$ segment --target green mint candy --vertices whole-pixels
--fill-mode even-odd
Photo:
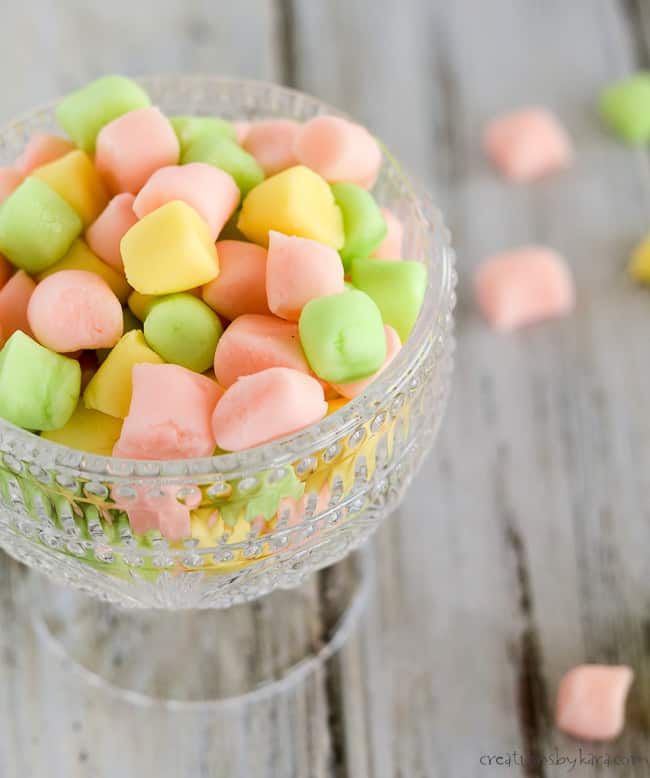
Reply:
[[[19,330],[12,335],[0,352],[0,417],[22,428],[41,431],[58,429],[66,424],[76,407],[80,397],[81,373],[79,362],[47,349]]]
[[[386,235],[387,227],[385,220],[373,196],[366,190],[352,183],[335,183],[330,186],[336,202],[342,213],[345,241],[340,253],[346,272],[349,268],[350,260],[356,257],[368,257],[381,243]]]
[[[88,153],[94,153],[96,137],[103,126],[127,112],[149,106],[151,102],[145,91],[132,80],[121,76],[104,76],[90,83],[62,99],[56,110],[57,120],[77,146]]]
[[[223,329],[219,318],[211,308],[201,300],[189,293],[179,293],[163,297],[152,304],[144,322],[144,335],[148,345],[166,361],[183,366],[188,369],[201,373],[207,370],[212,366],[218,341],[221,336]]]
[[[353,284],[372,298],[380,310],[384,323],[393,327],[399,335],[402,343],[406,341],[417,319],[424,299],[427,283],[427,268],[418,261],[369,259],[361,258],[353,261],[351,267],[351,279]]]
[[[27,177],[2,204],[0,208],[0,251],[16,266],[32,274],[41,272],[62,258],[67,252],[73,242],[82,233],[83,225],[78,214],[63,198],[42,181],[33,177]]]
[[[202,137],[225,138],[236,142],[236,133],[233,124],[229,121],[214,117],[190,116],[174,116],[169,119],[180,143],[181,155],[198,139]]]
[[[240,147],[235,141],[223,136],[203,135],[197,138],[186,150],[181,157],[181,165],[193,162],[202,162],[210,164],[225,171],[232,176],[240,190],[242,198],[252,189],[264,180],[264,172],[253,156]]]
[[[630,144],[642,144],[650,141],[650,72],[641,72],[630,77],[613,84],[602,91],[599,101],[599,111],[604,122],[620,139]]]
[[[351,290],[313,299],[303,308],[299,322],[299,336],[307,359],[312,369],[321,379],[335,383],[346,383],[367,377],[375,373],[383,365],[386,355],[386,339],[380,311],[371,298],[362,291]]]

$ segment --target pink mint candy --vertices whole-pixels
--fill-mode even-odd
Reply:
[[[214,361],[214,370],[218,383],[227,389],[241,377],[256,373],[274,367],[284,367],[307,374],[311,372],[300,343],[297,324],[271,316],[251,315],[243,315],[233,321],[224,332],[217,345]]]
[[[0,322],[3,332],[3,338],[8,339],[15,331],[20,330],[29,336],[33,334],[28,321],[27,313],[29,301],[36,286],[35,282],[24,271],[20,270],[10,277],[0,290]]]
[[[142,218],[152,211],[171,201],[180,200],[191,206],[208,224],[213,238],[215,239],[238,205],[240,197],[240,190],[231,175],[209,164],[197,162],[180,166],[176,165],[162,168],[154,172],[135,198],[133,209],[138,218]]]
[[[297,164],[294,147],[297,136],[301,128],[301,124],[295,121],[286,119],[269,119],[255,122],[250,125],[242,143],[243,147],[255,158],[267,177],[293,166]]]
[[[625,716],[625,703],[628,692],[633,680],[633,672],[628,666],[613,666],[584,664],[576,667],[567,672],[560,681],[556,703],[556,724],[559,729],[577,738],[595,741],[607,741],[616,738],[623,731]]]
[[[245,314],[259,314],[266,315],[270,313],[267,301],[266,286],[267,251],[258,245],[242,241],[224,240],[216,243],[219,266],[219,274],[216,279],[202,287],[202,299],[221,316],[231,321]]]
[[[322,419],[328,411],[321,384],[314,378],[302,372],[283,367],[274,367],[241,378],[227,390],[217,405],[212,419],[214,434],[218,445],[228,451],[241,451],[296,432]]]
[[[23,175],[13,167],[0,167],[0,203],[6,199],[19,185],[23,179]]]
[[[330,247],[313,240],[300,237],[292,237],[270,230],[266,277],[266,290],[269,308],[277,316],[292,321],[297,321],[304,306],[311,300],[318,297],[344,292],[344,271],[341,259],[337,251]]]
[[[380,170],[382,159],[382,154],[376,139],[362,126],[336,116],[317,116],[302,125],[295,141],[294,151],[298,162],[310,168],[331,183],[338,182],[351,182],[368,189],[372,188]]]
[[[118,508],[127,512],[132,530],[137,534],[143,534],[150,530],[158,530],[168,541],[179,541],[191,535],[191,528],[190,509],[197,506],[181,503],[176,497],[180,487],[174,486],[163,486],[152,494],[150,486],[132,486],[136,493],[135,498],[123,498],[119,485],[112,488],[112,494],[115,504]]]
[[[390,326],[385,324],[384,328],[386,336],[386,357],[384,362],[380,369],[370,377],[353,382],[342,384],[332,384],[332,388],[340,395],[348,399],[352,399],[361,393],[376,379],[378,375],[384,371],[393,360],[401,348],[402,345],[398,333]]]
[[[555,171],[568,167],[572,158],[572,145],[568,134],[553,114],[544,108],[527,108],[494,119],[487,126],[483,135],[483,144],[486,155],[503,176],[511,181],[522,182],[533,180]]]
[[[22,153],[16,161],[14,167],[24,176],[29,175],[33,170],[57,159],[76,149],[73,143],[59,136],[45,133],[36,133],[30,139]]]
[[[402,258],[403,231],[403,226],[400,220],[387,208],[382,208],[381,211],[387,226],[387,232],[383,241],[371,255],[372,257],[376,258],[389,260]]]
[[[506,332],[531,323],[566,315],[573,309],[575,301],[574,283],[570,270],[561,256],[552,250],[542,247],[524,247],[519,249],[493,256],[484,262],[478,269],[475,276],[475,291],[478,304],[485,318],[495,329]]]
[[[238,144],[243,146],[244,143],[252,126],[251,122],[241,120],[243,121],[236,121],[232,123],[235,131],[235,137]]]
[[[97,274],[81,270],[64,270],[51,274],[39,282],[30,299],[26,315],[35,338],[42,344],[55,352],[66,353],[82,349],[112,348],[123,335],[123,314],[120,302],[106,282]]]
[[[98,134],[96,142],[95,165],[98,171],[102,175],[113,193],[126,192],[137,194],[153,173],[160,168],[178,163],[180,152],[179,142],[171,124],[158,108],[148,107],[126,113],[105,125]]]
[[[124,272],[123,263],[120,251],[120,241],[125,234],[138,220],[133,208],[135,198],[133,194],[125,192],[114,196],[96,220],[88,228],[85,235],[86,240],[91,250],[107,264],[122,273]]]
[[[133,391],[128,415],[124,421],[120,437],[114,447],[113,456],[157,460],[210,456],[216,446],[211,424],[211,416],[222,393],[221,388],[209,378],[177,365],[139,363],[134,366],[132,372]]]

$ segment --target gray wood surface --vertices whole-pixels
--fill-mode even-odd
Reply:
[[[375,537],[379,587],[359,631],[337,658],[289,694],[226,712],[173,714],[140,709],[110,698],[68,673],[34,641],[21,592],[25,573],[5,557],[0,558],[0,777],[75,778],[142,775],[173,776],[395,778],[491,776],[650,775],[650,587],[647,549],[650,545],[650,417],[648,413],[650,298],[623,275],[627,253],[649,226],[650,184],[647,153],[624,149],[605,134],[593,113],[594,97],[604,83],[650,62],[650,7],[645,0],[455,0],[280,0],[109,2],[36,0],[28,4],[5,3],[0,51],[1,119],[9,117],[107,70],[140,73],[206,71],[280,80],[325,98],[366,122],[434,192],[452,227],[459,256],[458,363],[451,406],[438,442],[404,505]],[[548,243],[566,254],[575,272],[579,304],[573,317],[507,337],[496,336],[483,325],[471,302],[471,270],[489,253],[530,241]],[[626,662],[636,670],[625,736],[609,747],[583,746],[583,760],[592,754],[624,756],[629,764],[613,768],[579,765],[486,766],[485,759],[518,751],[577,758],[579,745],[553,730],[554,691],[562,672],[581,661]],[[511,187],[492,174],[479,149],[480,128],[492,114],[533,101],[556,109],[577,142],[577,159],[571,171],[532,186]],[[242,639],[263,635],[238,672],[309,650],[327,633],[329,617],[322,576],[306,586],[283,637],[260,603],[239,627]]]

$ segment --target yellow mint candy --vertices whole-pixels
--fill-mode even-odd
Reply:
[[[99,174],[95,168],[89,156],[84,151],[74,150],[54,161],[40,167],[33,171],[31,175],[41,180],[64,199],[80,216],[85,226],[91,224],[105,208],[109,200],[109,194]]]
[[[123,305],[126,301],[131,291],[125,278],[113,268],[105,263],[96,255],[90,249],[83,239],[77,239],[73,243],[66,255],[60,260],[36,276],[37,282],[51,274],[64,270],[83,270],[97,274],[104,279]]]
[[[122,419],[128,415],[132,392],[132,369],[134,365],[141,363],[163,364],[164,360],[147,346],[142,330],[131,330],[122,337],[110,352],[89,383],[82,397],[86,407]]]
[[[131,227],[121,240],[120,249],[127,279],[133,288],[141,294],[159,295],[185,291],[207,283],[217,277],[219,270],[217,252],[209,227],[196,211],[184,202],[176,200],[168,203],[148,214]]]
[[[154,295],[147,295],[134,291],[128,297],[128,307],[132,313],[142,322],[143,322],[146,317],[153,302],[159,298]]]
[[[650,284],[650,234],[642,242],[638,244],[632,253],[628,267],[628,271],[631,277],[638,282],[644,284]]]
[[[122,420],[94,410],[86,408],[81,401],[65,425],[59,429],[42,433],[41,437],[54,442],[94,454],[111,457],[113,448],[120,435],[122,424]]]
[[[330,186],[323,178],[305,166],[295,166],[270,177],[251,190],[244,200],[237,225],[238,229],[252,242],[268,247],[269,230],[319,241],[338,250],[344,246],[344,236],[342,214],[335,202]]]

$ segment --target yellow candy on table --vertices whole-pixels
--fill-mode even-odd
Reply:
[[[346,398],[342,397],[338,397],[328,401],[328,410],[326,415],[328,416],[334,413],[346,405],[350,401]]]
[[[628,271],[631,277],[638,282],[644,284],[650,284],[650,234],[642,242],[637,245],[632,254],[630,260],[628,267]]]
[[[125,278],[113,268],[105,263],[96,255],[90,249],[82,238],[75,240],[66,255],[60,260],[36,276],[37,282],[52,274],[64,270],[83,270],[97,274],[104,279],[123,305],[126,301],[131,291]]]
[[[328,183],[320,176],[305,166],[295,166],[270,177],[251,190],[244,200],[237,224],[238,228],[250,241],[268,247],[269,230],[319,241],[338,250],[344,245],[344,236],[342,216]]]
[[[218,276],[219,268],[216,248],[208,225],[190,206],[181,201],[172,201],[142,217],[123,237],[120,245],[126,276],[132,287],[141,294],[159,295],[185,291],[207,283]]]
[[[134,290],[128,297],[128,307],[133,314],[141,321],[144,321],[152,303],[157,299],[155,295],[148,295],[142,294]]]
[[[93,164],[89,156],[81,150],[76,150],[68,153],[56,160],[40,167],[33,171],[31,175],[40,179],[64,199],[80,216],[85,226],[91,224],[105,208],[109,200],[109,193],[102,179]]]
[[[81,401],[73,414],[65,425],[59,429],[42,433],[41,437],[54,442],[94,454],[106,456],[111,456],[113,447],[120,435],[122,424],[122,420],[106,414],[87,408]]]
[[[142,331],[137,329],[127,332],[113,348],[90,381],[83,394],[83,400],[86,407],[122,419],[128,415],[132,392],[132,369],[135,364],[144,363],[163,364],[164,360],[147,345]]]

